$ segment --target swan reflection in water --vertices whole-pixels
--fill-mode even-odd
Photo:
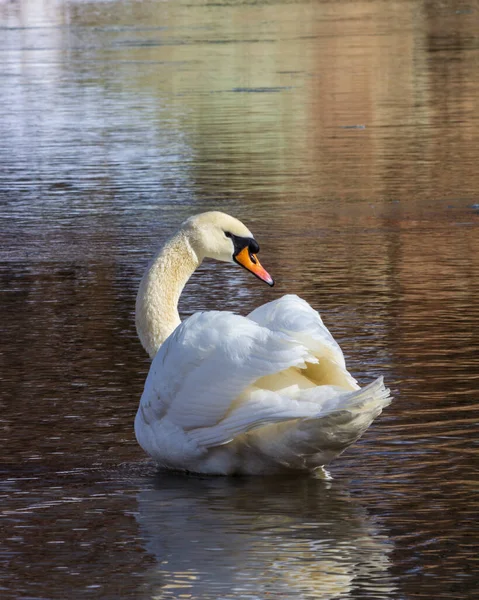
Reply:
[[[234,598],[262,599],[270,597],[282,599],[297,598],[320,599],[351,598],[360,590],[370,598],[392,598],[396,591],[389,569],[389,555],[392,545],[360,504],[338,485],[312,478],[239,478],[235,479],[194,477],[171,473],[158,473],[151,487],[139,493],[137,518],[147,550],[157,558],[158,565],[147,574],[146,591],[149,598],[227,599]]]

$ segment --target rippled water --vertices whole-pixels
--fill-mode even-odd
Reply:
[[[24,599],[107,598],[384,599],[477,598],[477,465],[479,376],[479,3],[475,2],[299,2],[153,1],[149,2],[14,1],[0,3],[0,204],[2,503],[1,597]],[[344,349],[351,372],[363,383],[382,373],[393,391],[394,401],[364,437],[331,466],[332,482],[306,478],[208,478],[156,473],[134,440],[133,421],[149,362],[135,336],[133,313],[137,284],[151,254],[187,215],[213,208],[233,213],[249,225],[262,245],[262,261],[278,282],[272,290],[233,266],[205,263],[188,284],[180,306],[185,316],[199,309],[223,308],[243,313],[286,292],[298,293],[316,307]]]

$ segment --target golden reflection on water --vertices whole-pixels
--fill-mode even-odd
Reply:
[[[472,598],[476,497],[479,281],[479,92],[479,3],[411,1],[397,2],[61,2],[24,0],[0,4],[0,164],[2,332],[0,352],[7,530],[7,593],[65,598],[65,589],[97,594],[152,597],[188,587],[227,594],[234,579],[277,596],[280,590],[313,597],[424,598]],[[133,437],[132,424],[148,363],[137,341],[132,316],[137,283],[150,255],[186,216],[207,209],[223,209],[245,220],[261,243],[261,259],[278,283],[270,290],[231,266],[205,263],[191,281],[181,302],[182,315],[214,307],[245,313],[284,293],[298,293],[317,308],[345,351],[351,372],[363,382],[383,373],[396,399],[360,442],[331,467],[336,480],[321,491],[321,482],[217,483],[167,478],[155,483],[135,472],[143,456]],[[199,539],[223,544],[224,569],[186,538],[196,530]],[[90,469],[124,469],[123,462],[138,478],[98,476],[92,484]],[[129,564],[136,579],[114,578]],[[76,544],[87,544],[78,560]],[[170,547],[169,567],[161,562]]]

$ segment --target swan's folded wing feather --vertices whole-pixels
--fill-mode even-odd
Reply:
[[[339,416],[345,410],[348,414],[345,421],[353,421],[353,412],[363,416],[362,428],[356,423],[350,430],[346,429],[346,435],[353,434],[359,436],[390,401],[389,390],[384,387],[383,379],[379,378],[370,385],[358,390],[346,392],[334,386],[322,386],[306,390],[293,386],[279,392],[257,389],[250,392],[247,399],[215,426],[194,429],[189,432],[189,437],[201,447],[211,447],[230,442],[237,434],[242,434],[262,426],[289,421],[299,421],[297,431],[307,430],[309,426],[301,423],[305,421],[323,419],[333,413]],[[361,406],[363,410],[357,410]]]
[[[186,430],[194,428],[213,426],[225,417],[244,389],[260,378],[293,366],[304,368],[306,360],[313,363],[317,361],[303,345],[285,335],[261,326],[250,320],[231,313],[214,311],[205,313],[197,313],[182,323],[160,348],[152,363],[141,401],[141,411],[145,421],[166,417],[172,422]]]
[[[328,363],[330,383],[343,385],[350,389],[358,389],[357,382],[349,373],[346,368],[344,356],[340,347],[324,324],[319,313],[315,310],[304,300],[295,295],[290,294],[261,306],[248,315],[248,318],[273,331],[284,333],[305,346],[318,359],[320,364]],[[324,368],[321,375],[318,369],[314,369],[320,374],[320,379],[324,374]],[[321,380],[316,383],[323,383]]]
[[[338,398],[338,390],[330,386],[322,386],[321,394],[317,393],[318,398],[311,397],[307,390],[301,390],[298,386],[294,385],[279,392],[261,389],[246,390],[245,398],[222,420],[212,427],[193,429],[189,432],[190,438],[200,446],[209,447],[226,443],[232,440],[235,436],[257,428],[263,425],[298,419],[315,417],[321,411],[319,400],[324,400],[324,411],[327,415],[330,411],[328,400]]]

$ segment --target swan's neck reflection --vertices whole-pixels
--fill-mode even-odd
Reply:
[[[149,594],[150,598],[263,598],[268,597],[325,599],[348,598],[353,590],[374,591],[373,598],[390,598],[396,590],[390,575],[388,554],[392,551],[392,545],[360,504],[349,496],[347,490],[338,485],[314,479],[204,478],[162,473],[157,476],[149,488],[138,495],[138,519],[148,551],[156,556],[159,566],[150,573]]]

